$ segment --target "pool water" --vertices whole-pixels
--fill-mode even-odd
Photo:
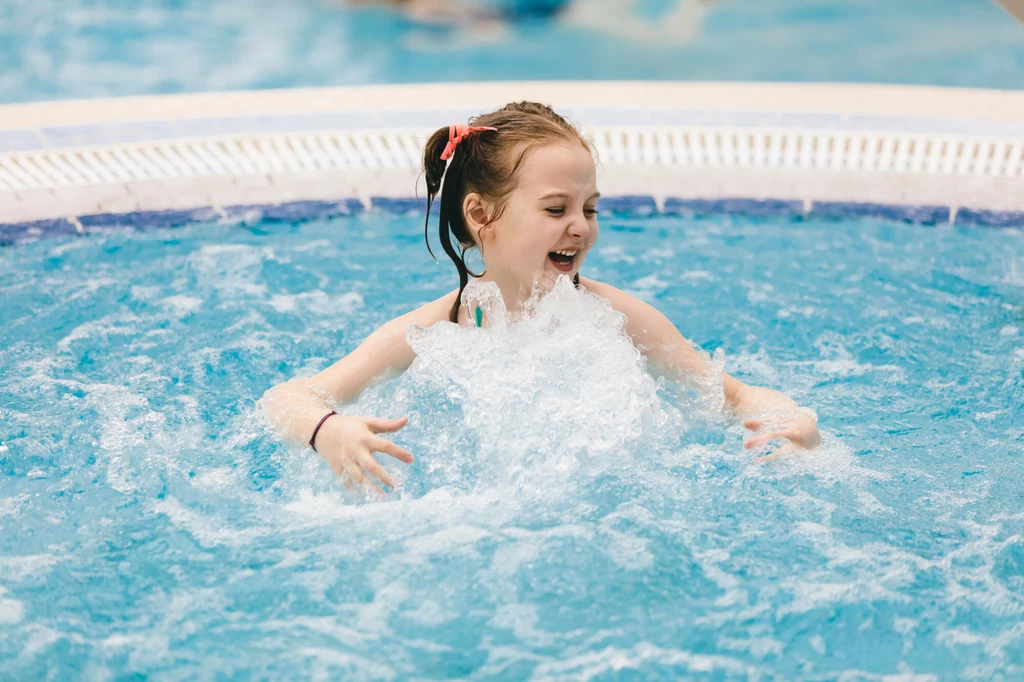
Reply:
[[[0,102],[223,90],[407,82],[562,79],[851,81],[1024,89],[1024,28],[990,0],[747,0],[723,0],[705,4],[690,29],[666,31],[662,20],[670,0],[640,0],[626,16],[651,27],[621,31],[630,22],[609,22],[620,28],[613,32],[562,16],[554,21],[526,20],[501,27],[449,28],[413,21],[385,8],[348,8],[342,0],[264,0],[242,3],[231,0],[154,0],[141,5],[117,0],[70,0],[63,2],[12,0],[0,8]],[[614,0],[575,0],[576,7],[601,14],[625,4]],[[503,0],[481,0],[481,4],[507,3]]]
[[[310,375],[337,360],[383,322],[454,287],[454,268],[428,259],[419,217],[374,213],[291,225],[261,219],[44,240],[0,248],[0,676],[9,679],[235,678],[420,679],[859,679],[1012,678],[1024,675],[1024,462],[1024,232],[918,226],[870,220],[819,221],[790,216],[602,216],[602,235],[583,271],[655,304],[682,330],[744,380],[778,388],[818,411],[825,440],[820,450],[765,464],[741,449],[742,432],[689,393],[651,378],[601,302],[562,287],[540,302],[526,327],[457,330],[445,324],[412,334],[422,356],[407,374],[368,391],[349,411],[412,418],[396,439],[418,457],[413,465],[388,464],[406,483],[387,500],[372,504],[349,495],[314,453],[287,449],[268,432],[254,404],[267,388],[294,375]]]

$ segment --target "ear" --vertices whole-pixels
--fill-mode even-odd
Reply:
[[[471,192],[466,195],[462,207],[466,226],[472,235],[478,247],[489,232],[482,229],[489,223],[493,208],[490,202],[477,193]]]

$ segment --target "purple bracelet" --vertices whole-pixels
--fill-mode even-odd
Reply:
[[[326,422],[328,418],[337,414],[336,412],[332,410],[321,418],[319,422],[313,431],[312,435],[309,441],[310,446],[316,453],[317,451],[314,443],[317,435],[322,425]]]

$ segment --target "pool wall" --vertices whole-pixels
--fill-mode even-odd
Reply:
[[[262,217],[287,219],[372,210],[416,210],[423,192],[419,172],[423,143],[434,129],[515,100],[530,99],[549,103],[582,126],[597,148],[604,208],[632,212],[784,212],[805,214],[878,216],[929,224],[1024,225],[1024,92],[846,84],[510,82],[379,86],[199,94],[8,105],[0,108],[0,240],[84,231],[94,226],[169,225],[259,209]]]

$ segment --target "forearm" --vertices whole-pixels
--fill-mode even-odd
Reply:
[[[334,408],[335,402],[328,393],[309,380],[295,379],[268,390],[260,400],[258,404],[263,410],[278,434],[286,441],[298,445],[307,445],[314,429],[321,418]]]

